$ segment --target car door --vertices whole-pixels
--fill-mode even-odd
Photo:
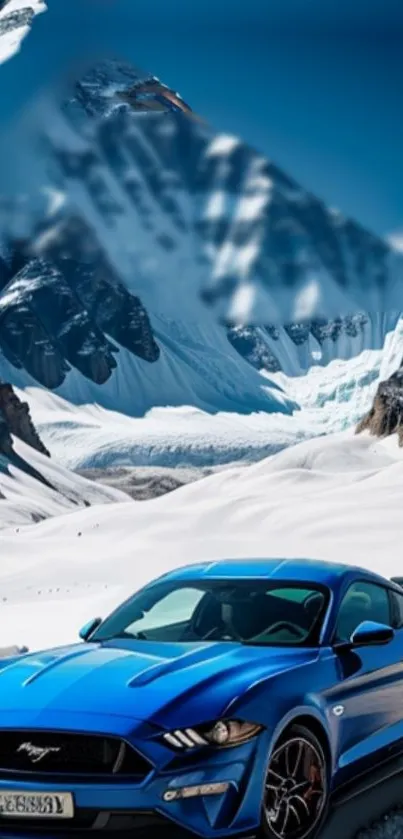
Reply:
[[[337,782],[348,780],[352,775],[370,768],[376,762],[388,757],[400,742],[403,735],[403,634],[401,629],[397,629],[394,639],[386,645],[365,647],[335,654],[337,684],[327,695],[328,706],[334,732],[337,761]],[[342,601],[336,623],[335,641],[347,641],[360,623],[365,620],[396,626],[396,612],[391,591],[387,587],[366,581],[357,581],[351,585]]]

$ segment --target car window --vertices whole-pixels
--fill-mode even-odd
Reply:
[[[299,587],[292,588],[288,587],[289,588],[281,588],[275,589],[270,592],[271,596],[279,597],[283,599],[297,602],[302,603],[312,596],[312,589],[299,588]]]
[[[181,581],[156,583],[140,592],[108,618],[91,637],[96,642],[120,638],[164,642],[205,642],[228,641],[260,645],[288,646],[303,645],[317,645],[322,621],[329,599],[329,590],[306,584],[268,582],[264,580],[216,580],[202,579],[191,584]]]
[[[392,592],[393,608],[393,620],[392,624],[395,629],[399,629],[403,628],[403,591],[401,595],[396,592]]]
[[[197,607],[204,595],[203,591],[189,587],[184,589],[174,590],[157,602],[153,608],[140,619],[135,620],[124,629],[128,634],[141,632],[146,633],[151,630],[161,627],[167,627],[179,624],[188,623],[192,618]]]
[[[365,621],[372,621],[389,625],[392,623],[390,602],[388,590],[376,584],[361,582],[355,582],[348,590],[341,604],[336,624],[335,641],[348,641],[361,622]]]

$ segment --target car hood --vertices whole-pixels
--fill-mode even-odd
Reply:
[[[180,719],[181,725],[192,724],[224,713],[229,703],[243,695],[247,689],[261,680],[317,659],[318,651],[310,649],[252,647],[229,643],[165,644],[140,641],[116,641],[100,644],[87,643],[20,657],[8,662],[0,662],[0,725],[5,712],[60,712],[123,717],[147,721],[168,727]]]

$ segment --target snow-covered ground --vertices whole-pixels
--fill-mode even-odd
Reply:
[[[0,570],[2,645],[29,642],[32,648],[74,640],[81,623],[95,614],[103,614],[128,593],[151,578],[175,566],[208,558],[254,556],[310,556],[359,563],[389,575],[403,573],[403,562],[401,552],[403,488],[403,450],[399,449],[395,437],[382,441],[348,431],[324,438],[309,440],[255,464],[227,469],[158,499],[89,508],[51,519],[37,525],[3,530],[0,534],[1,565]]]
[[[18,451],[59,490],[59,495],[18,471],[0,477],[2,530],[0,534],[2,611],[2,644],[29,643],[35,646],[72,640],[81,622],[96,612],[102,614],[134,588],[165,569],[184,562],[219,556],[305,555],[358,562],[393,573],[403,572],[400,556],[401,506],[403,491],[403,453],[394,437],[384,441],[354,434],[354,425],[369,407],[380,376],[399,357],[399,333],[390,336],[385,352],[367,351],[351,361],[333,361],[327,368],[313,367],[307,375],[291,378],[277,373],[277,381],[302,407],[292,416],[259,413],[248,416],[204,413],[194,408],[154,409],[142,418],[132,418],[94,406],[75,406],[40,388],[30,388],[20,395],[28,400],[36,427],[53,457],[51,461],[17,443]],[[72,468],[108,468],[122,466],[210,467],[214,464],[226,464],[226,468],[161,498],[131,503],[117,490],[98,487],[67,471]],[[123,503],[71,512],[76,497],[84,495],[88,502],[125,499]],[[38,511],[53,519],[34,526],[19,527]]]
[[[74,510],[94,504],[98,505],[108,503],[129,501],[128,497],[118,489],[96,484],[70,472],[62,466],[15,438],[14,449],[21,462],[21,469],[17,460],[13,463],[8,462],[4,468],[0,457],[0,528],[25,525],[38,522],[49,517],[57,517]],[[3,561],[3,555],[0,548],[0,565]],[[27,463],[31,474],[26,473]]]

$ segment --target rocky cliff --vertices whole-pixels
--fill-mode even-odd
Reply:
[[[367,430],[374,436],[385,437],[397,433],[399,445],[403,446],[403,368],[400,368],[387,379],[379,384],[372,407],[357,426],[356,433],[360,433]]]
[[[30,446],[50,458],[49,452],[43,444],[34,426],[29,410],[28,403],[21,401],[14,391],[10,384],[0,382],[0,428],[0,432],[3,443],[4,450],[9,452],[12,447],[12,436],[16,436]]]

